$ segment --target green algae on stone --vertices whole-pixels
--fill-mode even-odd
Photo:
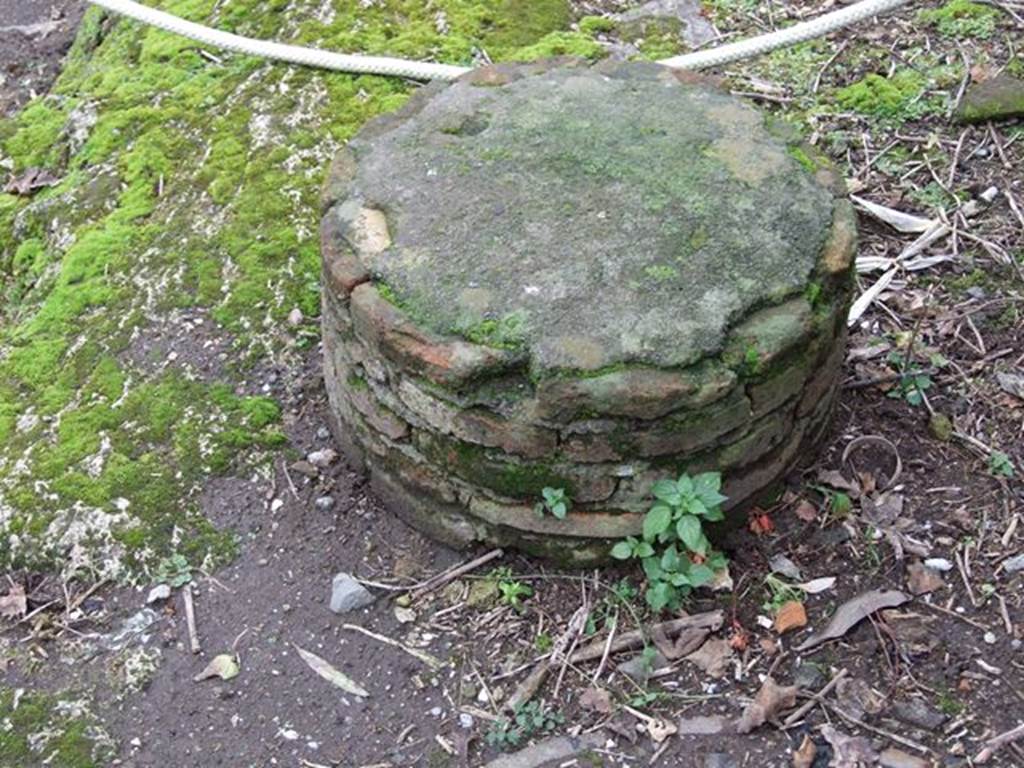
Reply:
[[[982,82],[969,85],[956,111],[956,116],[959,121],[966,123],[981,123],[991,121],[1007,120],[1024,116],[1024,79],[1015,78],[1005,74],[1001,74]]]
[[[803,291],[831,219],[832,197],[788,152],[785,144],[765,131],[758,111],[707,86],[683,85],[659,67],[634,64],[561,69],[484,90],[461,82],[435,93],[428,111],[352,142],[360,167],[350,189],[351,201],[369,200],[386,209],[395,233],[391,245],[374,257],[373,268],[418,321],[441,335],[453,328],[489,327],[500,318],[522,313],[523,347],[531,352],[531,365],[542,377],[560,369],[597,370],[622,362],[670,366],[690,364],[721,347],[725,328],[746,310]],[[447,128],[453,116],[486,116],[486,130],[456,136]],[[490,301],[485,305],[463,299],[467,284]],[[592,301],[599,283],[601,301]]]

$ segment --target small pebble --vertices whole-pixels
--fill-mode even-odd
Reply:
[[[316,433],[316,437],[320,440],[326,440],[330,438],[330,434],[329,430],[325,427],[320,427]]]
[[[428,712],[432,717],[441,718],[443,711],[441,707],[434,707]]]
[[[316,499],[315,504],[317,508],[325,511],[330,509],[334,506],[335,502],[334,498],[330,496],[323,496]]]
[[[996,643],[997,639],[994,633],[989,631],[984,634],[983,638],[986,643],[991,645]]]
[[[326,468],[337,459],[337,454],[334,450],[327,448],[309,453],[306,458],[309,463],[321,469]]]
[[[467,713],[460,713],[459,717],[459,721],[462,728],[466,729],[470,729],[473,727],[474,723],[473,717]]]

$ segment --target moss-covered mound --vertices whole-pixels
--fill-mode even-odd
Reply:
[[[328,73],[201,49],[196,43],[91,9],[54,90],[0,126],[0,163],[15,179],[31,168],[47,169],[60,182],[31,196],[0,195],[0,571],[21,567],[56,569],[85,578],[143,579],[151,567],[174,552],[196,565],[222,560],[234,550],[233,537],[205,520],[198,500],[206,478],[246,460],[266,468],[264,449],[282,443],[277,388],[265,392],[254,370],[266,360],[286,367],[297,351],[316,343],[316,329],[283,322],[297,308],[308,318],[319,313],[317,193],[328,159],[369,117],[398,108],[416,86],[395,79]],[[517,56],[521,46],[564,45],[570,10],[564,0],[325,3],[320,0],[162,0],[153,4],[190,20],[246,35],[348,51],[467,63],[483,52],[497,59]]]
[[[380,493],[416,523],[454,542],[480,539],[584,558],[608,552],[603,540],[636,533],[654,481],[664,476],[713,470],[724,472],[731,507],[739,507],[780,477],[827,422],[842,355],[855,235],[852,212],[837,177],[811,148],[765,122],[764,114],[706,83],[651,64],[548,64],[479,69],[452,85],[426,88],[401,111],[372,122],[337,156],[326,189],[321,238],[325,275],[323,326],[327,382],[339,437],[350,454],[365,462]],[[566,519],[538,517],[532,508],[545,487],[562,488],[574,501]]]

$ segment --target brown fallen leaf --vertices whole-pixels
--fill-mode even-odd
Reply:
[[[748,705],[737,722],[737,732],[741,734],[747,734],[759,727],[769,720],[777,716],[786,709],[793,707],[796,703],[797,686],[778,686],[772,678],[768,677],[758,692],[753,702]]]
[[[817,752],[817,748],[813,741],[806,733],[800,746],[793,754],[793,768],[811,768],[814,762]]]
[[[794,650],[802,652],[816,647],[826,642],[842,637],[863,619],[879,610],[898,607],[912,598],[900,590],[876,589],[857,596],[849,600],[839,607],[825,630],[811,637]]]
[[[914,563],[907,566],[907,588],[915,596],[926,594],[940,589],[945,583],[939,571],[921,563]]]
[[[19,176],[8,182],[3,191],[8,193],[23,196],[27,196],[40,189],[55,185],[59,180],[49,170],[37,168],[28,168]]]
[[[579,702],[583,708],[602,714],[609,714],[613,711],[613,707],[610,695],[606,690],[595,687],[588,687],[580,697]]]
[[[817,519],[818,513],[818,507],[808,500],[801,500],[794,510],[794,514],[801,520],[805,522],[812,522]]]
[[[781,606],[776,614],[774,622],[774,629],[780,635],[792,630],[806,626],[807,622],[807,616],[805,608],[801,602],[797,601],[788,601]]]
[[[23,617],[27,611],[27,600],[23,584],[18,583],[11,586],[7,595],[0,596],[0,615],[6,618],[15,619]]]
[[[660,625],[655,625],[651,630],[651,637],[657,649],[669,660],[676,660],[692,652],[701,646],[710,633],[711,629],[704,627],[683,628],[673,640],[669,633]]]
[[[836,697],[844,712],[857,719],[861,719],[867,714],[874,715],[879,713],[885,708],[886,700],[880,693],[875,691],[864,681],[858,678],[848,678],[841,679],[836,686]]]
[[[714,678],[720,678],[726,674],[733,650],[729,641],[723,638],[714,638],[708,640],[697,650],[684,657],[689,661],[693,663],[706,674]]]
[[[832,768],[861,768],[878,764],[879,757],[868,739],[862,736],[854,737],[843,734],[830,725],[823,725],[820,732],[833,749]]]

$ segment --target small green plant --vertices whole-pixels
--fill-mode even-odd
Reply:
[[[540,653],[546,653],[552,649],[553,645],[553,639],[549,633],[541,632],[535,638],[534,647]]]
[[[154,578],[157,583],[165,583],[174,588],[179,588],[192,581],[192,569],[186,558],[180,554],[175,554],[160,561],[154,574]]]
[[[493,723],[486,736],[486,740],[488,744],[503,751],[516,748],[534,736],[549,734],[565,721],[560,713],[547,708],[535,701],[530,701],[515,708],[511,719],[504,717],[500,718]]]
[[[542,501],[537,503],[535,507],[538,516],[542,516],[546,513],[550,513],[554,517],[560,520],[565,518],[569,509],[570,504],[570,500],[564,489],[560,488],[544,487],[542,490]]]
[[[522,600],[533,595],[533,589],[529,586],[514,578],[509,567],[496,568],[490,575],[497,583],[499,594],[499,600],[503,603],[510,606],[517,611],[523,611]]]
[[[988,464],[990,473],[997,477],[1001,477],[1010,478],[1014,476],[1015,470],[1014,464],[1009,456],[1005,453],[1001,451],[995,450],[990,454]]]
[[[933,382],[929,374],[912,371],[912,364],[902,352],[893,352],[888,355],[887,360],[896,370],[899,375],[899,379],[894,387],[888,391],[887,396],[896,399],[902,399],[912,406],[920,406],[924,401],[924,392],[933,386]],[[938,359],[930,361],[940,367],[947,362],[938,355]]]
[[[762,605],[762,609],[770,615],[775,615],[787,602],[802,602],[805,596],[803,591],[797,586],[788,583],[770,572],[765,576],[764,581],[768,596],[766,600]]]
[[[656,500],[646,515],[643,524],[642,538],[628,537],[614,546],[610,554],[617,559],[640,559],[649,584],[644,597],[653,611],[676,610],[682,601],[694,588],[710,583],[714,578],[715,571],[724,567],[726,560],[721,553],[713,551],[703,529],[704,522],[722,521],[721,503],[727,499],[720,493],[721,475],[710,471],[693,477],[684,474],[677,480],[661,480],[651,489]]]

